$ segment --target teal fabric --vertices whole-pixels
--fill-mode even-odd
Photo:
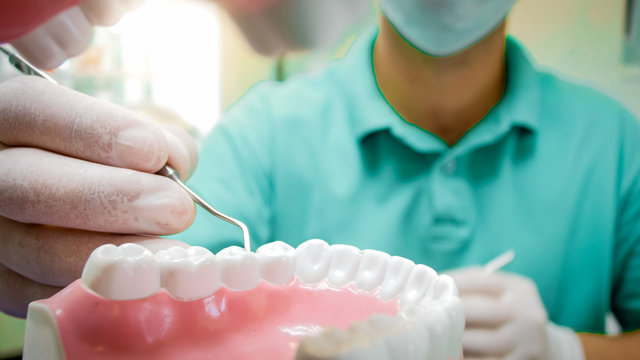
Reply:
[[[384,99],[377,86],[372,66],[372,48],[377,32],[370,33],[356,43],[348,56],[318,73],[296,77],[284,83],[267,82],[257,85],[231,109],[202,145],[200,165],[189,184],[218,209],[245,222],[251,230],[253,247],[279,239],[295,246],[311,238],[381,250],[432,266],[438,271],[484,263],[507,250],[515,250],[516,260],[504,269],[531,277],[537,284],[551,320],[581,331],[604,332],[604,314],[612,308],[626,330],[640,329],[640,127],[636,119],[619,104],[596,90],[567,81],[540,69],[515,39],[507,38],[508,85],[502,100],[452,148],[439,138],[401,119]],[[241,245],[240,230],[199,210],[195,224],[178,238],[216,251],[230,245]]]

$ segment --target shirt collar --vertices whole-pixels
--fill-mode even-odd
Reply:
[[[387,103],[378,86],[373,66],[373,55],[374,45],[380,29],[376,26],[367,31],[355,42],[349,51],[340,68],[339,79],[343,88],[348,90],[344,94],[351,107],[350,119],[355,136],[360,141],[370,134],[390,128],[390,119],[400,119],[392,107]]]
[[[540,78],[535,61],[522,44],[512,36],[508,36],[506,44],[507,85],[503,97],[498,105],[503,120],[516,126],[535,132],[539,124],[539,113],[541,97],[541,89]]]
[[[403,120],[388,103],[378,87],[373,66],[373,49],[380,29],[376,26],[366,32],[356,41],[343,61],[339,75],[343,87],[350,90],[344,93],[351,106],[350,118],[355,138],[360,142],[369,135],[384,130],[389,130],[419,151],[437,151],[447,147],[445,143],[433,134]],[[491,120],[498,122],[487,128],[495,129],[495,137],[513,127],[519,127],[534,133],[537,129],[540,103],[540,86],[534,61],[518,40],[508,35],[506,43],[507,85],[501,100],[482,122]]]

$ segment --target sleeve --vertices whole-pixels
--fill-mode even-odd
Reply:
[[[270,142],[272,130],[267,96],[269,84],[251,91],[226,114],[223,119],[205,139],[201,147],[199,164],[188,185],[217,210],[245,223],[249,229],[253,250],[272,239],[272,211],[271,207],[272,185],[271,180],[272,146]],[[232,245],[243,246],[242,232],[239,228],[216,217],[197,206],[196,219],[190,228],[173,238],[195,245],[203,246],[215,252]]]
[[[629,113],[625,113],[622,129],[622,143],[618,178],[620,186],[619,210],[616,233],[616,240],[614,254],[614,278],[612,300],[612,310],[625,332],[640,329],[640,122]]]

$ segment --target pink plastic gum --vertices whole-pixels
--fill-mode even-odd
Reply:
[[[383,302],[373,294],[363,293],[347,288],[338,290],[323,283],[311,286],[296,282],[290,285],[273,285],[263,281],[255,288],[245,291],[233,291],[223,287],[211,296],[198,300],[186,302],[176,300],[163,290],[148,298],[126,301],[107,300],[85,289],[79,279],[61,292],[48,299],[35,302],[30,307],[47,310],[51,318],[42,320],[58,327],[61,349],[53,349],[67,359],[205,359],[250,359],[259,355],[263,359],[293,359],[300,338],[318,333],[327,325],[346,329],[351,322],[364,320],[373,313],[395,314],[398,309],[397,301]],[[29,358],[28,342],[25,346],[25,358]],[[40,311],[41,318],[47,316]]]

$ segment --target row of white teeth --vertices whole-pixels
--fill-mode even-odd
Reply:
[[[428,266],[415,264],[408,259],[373,250],[363,250],[347,245],[330,245],[321,240],[309,240],[294,248],[283,242],[274,242],[263,245],[254,253],[233,245],[215,254],[202,247],[195,246],[187,248],[175,247],[154,254],[142,246],[130,243],[119,246],[105,244],[93,251],[86,264],[82,276],[84,285],[102,297],[113,300],[132,300],[151,296],[163,288],[176,299],[186,301],[200,299],[211,295],[222,285],[233,290],[248,290],[258,285],[261,279],[273,284],[289,284],[296,278],[307,284],[315,284],[325,280],[331,285],[338,288],[352,284],[357,289],[364,292],[379,289],[378,297],[385,302],[400,296],[401,304],[416,304],[423,300],[431,284],[440,276]],[[455,285],[451,282],[450,286],[455,290]]]
[[[330,245],[321,240],[309,240],[294,248],[284,242],[275,242],[263,245],[254,253],[235,246],[224,249],[215,255],[205,248],[195,246],[187,248],[174,247],[154,254],[137,244],[103,245],[93,252],[86,263],[82,276],[83,285],[102,297],[113,300],[132,300],[151,296],[163,288],[177,300],[188,301],[200,299],[209,296],[222,286],[239,291],[248,290],[258,285],[262,280],[274,284],[286,285],[297,279],[310,286],[324,281],[337,288],[352,286],[361,291],[375,293],[383,302],[399,298],[399,310],[397,316],[375,315],[362,322],[352,324],[348,330],[328,328],[318,336],[305,338],[300,344],[296,360],[329,359],[453,359],[458,358],[464,324],[464,315],[455,284],[449,276],[439,275],[428,266],[415,264],[408,259],[373,250],[363,250],[347,245]]]

